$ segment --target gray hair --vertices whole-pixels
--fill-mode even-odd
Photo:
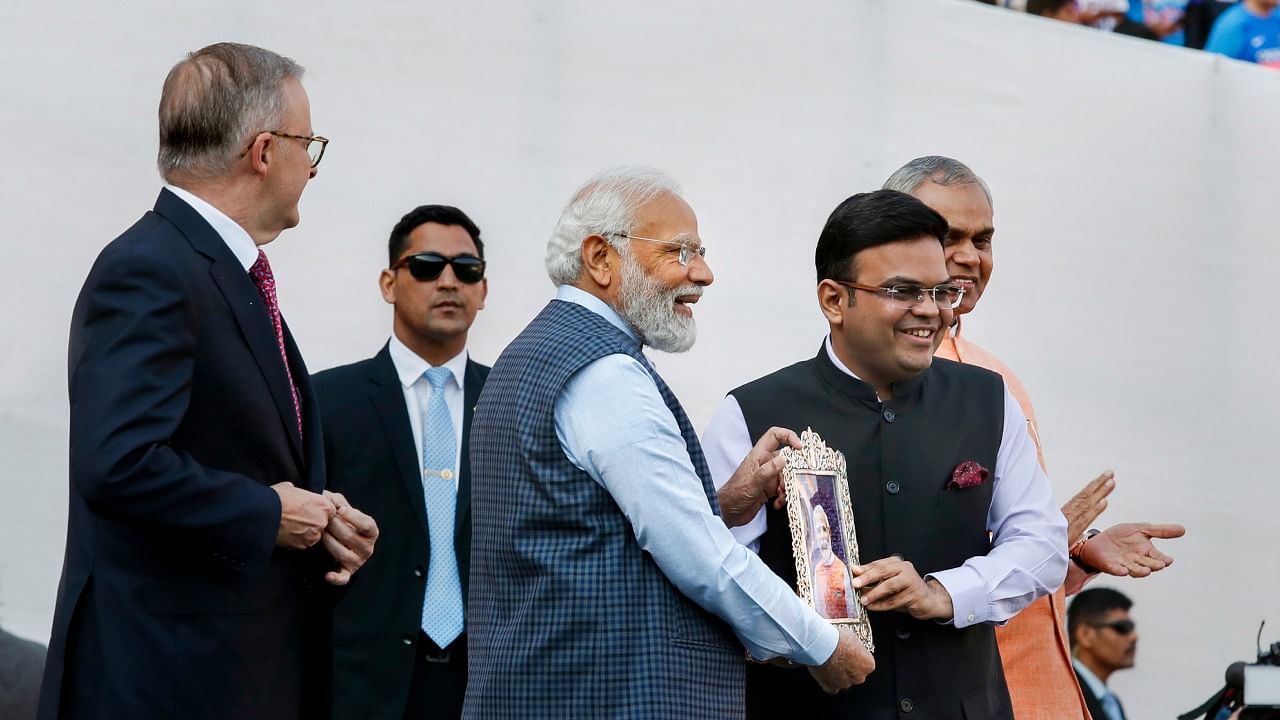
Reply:
[[[962,186],[976,184],[982,189],[989,205],[994,207],[990,190],[984,181],[965,164],[955,159],[937,155],[920,157],[910,161],[893,173],[884,183],[883,189],[913,194],[920,185],[927,181],[945,187]]]
[[[237,43],[217,43],[192,53],[173,67],[164,82],[159,108],[159,149],[157,161],[161,175],[169,181],[176,172],[200,178],[216,177],[231,169],[252,136],[265,130],[278,130],[287,108],[282,86],[289,78],[300,78],[305,70],[291,59],[261,48]]]
[[[678,195],[681,189],[674,180],[661,171],[646,167],[624,167],[607,170],[592,178],[576,191],[559,218],[547,246],[545,265],[549,277],[554,285],[571,284],[578,280],[582,272],[581,249],[583,240],[592,235],[601,235],[619,250],[625,250],[629,242],[621,236],[634,233],[638,226],[636,211],[647,202],[664,193]]]

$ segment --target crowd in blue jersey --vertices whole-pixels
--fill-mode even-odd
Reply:
[[[1280,0],[978,0],[987,4],[993,4],[1057,20],[1091,27],[1098,30],[1137,37],[1173,45],[1205,50],[1235,59],[1271,67],[1280,67]]]

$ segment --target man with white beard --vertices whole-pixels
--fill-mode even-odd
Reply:
[[[642,345],[673,353],[688,350],[696,339],[692,307],[712,280],[693,212],[669,177],[650,169],[621,169],[596,176],[570,199],[548,245],[546,267],[558,294],[495,362],[474,414],[471,436],[473,543],[468,613],[470,674],[464,718],[542,717],[733,718],[744,715],[744,648],[758,659],[783,658],[805,665],[828,693],[862,682],[875,663],[848,629],[838,631],[804,603],[750,551],[736,543],[726,526],[747,521],[778,491],[782,461],[773,454],[784,444],[800,445],[793,432],[775,427],[764,435],[717,495],[698,441],[677,399],[641,352]]]

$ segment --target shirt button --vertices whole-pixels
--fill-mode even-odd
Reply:
[[[900,710],[904,713],[909,713],[913,711],[914,707],[913,701],[909,698],[905,698],[900,701],[899,706]]]
[[[424,570],[420,567],[416,567],[413,571],[413,575],[417,578],[422,578],[424,575]]]
[[[888,481],[885,486],[886,491],[891,494],[898,494],[900,490],[900,486],[898,482],[894,481]]]
[[[407,634],[402,637],[402,643],[407,646],[411,646],[413,643],[413,636]]]
[[[972,612],[968,614],[967,618],[968,622],[972,623],[976,621],[976,615]]]
[[[882,414],[885,421],[892,424],[895,420],[895,414],[890,408],[885,408]]]
[[[896,637],[901,640],[905,640],[909,639],[911,635],[910,631],[903,628],[898,628],[895,632]]]

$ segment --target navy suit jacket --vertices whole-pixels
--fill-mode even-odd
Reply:
[[[271,484],[286,481],[315,492],[323,489],[324,473],[319,417],[303,360],[286,326],[284,342],[304,413],[301,434],[274,330],[256,286],[219,235],[194,209],[170,192],[162,190],[154,208],[101,252],[86,280],[73,312],[69,343],[70,483],[67,544],[41,698],[40,718],[294,718],[328,712],[329,594],[321,573],[332,565],[319,546],[303,553],[276,549],[275,543],[281,508]]]
[[[368,720],[399,720],[403,715],[411,684],[420,627],[430,546],[421,473],[401,383],[386,345],[374,358],[319,373],[313,378],[323,421],[328,485],[378,521],[380,533],[376,552],[362,568],[335,611],[334,717]],[[454,543],[465,602],[468,591],[471,538],[471,483],[469,441],[472,413],[490,368],[468,360],[464,378],[464,408]]]
[[[1110,720],[1104,709],[1100,698],[1095,695],[1078,671],[1073,667],[1090,715],[1095,720]],[[1120,709],[1122,716],[1126,716],[1122,705]]]

